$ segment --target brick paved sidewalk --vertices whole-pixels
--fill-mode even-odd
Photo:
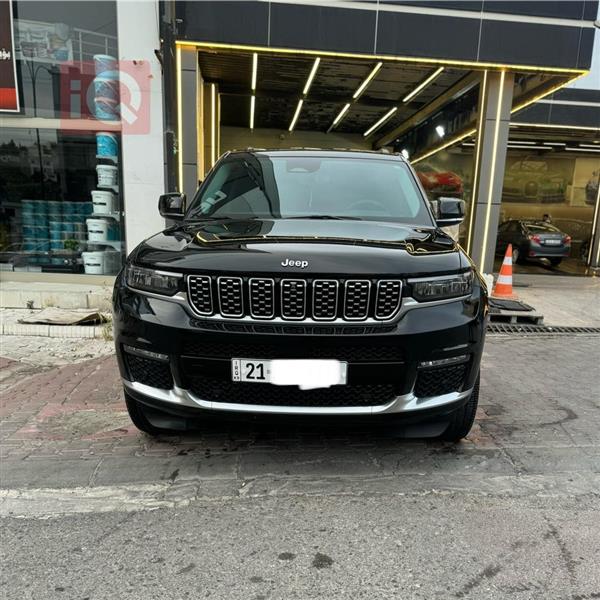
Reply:
[[[52,455],[58,452],[79,455],[104,449],[114,450],[121,440],[140,437],[128,418],[122,399],[122,389],[114,354],[79,363],[52,368],[34,366],[2,358],[1,368],[10,372],[21,381],[4,391],[0,412],[1,425],[0,438],[3,458],[32,455]]]
[[[600,438],[597,431],[600,398],[595,371],[599,348],[597,336],[550,337],[489,336],[483,361],[480,406],[470,438],[456,447],[433,440],[415,440],[398,443],[397,437],[369,429],[368,422],[352,430],[347,424],[336,429],[289,424],[260,426],[249,421],[235,424],[215,421],[195,432],[152,439],[135,429],[126,413],[114,354],[79,363],[51,368],[3,360],[0,366],[22,379],[3,391],[0,409],[0,443],[3,485],[87,485],[97,482],[169,480],[184,472],[211,478],[235,480],[240,474],[279,473],[283,475],[356,472],[376,473],[381,470],[401,468],[420,473],[459,469],[464,474],[582,473],[600,472]]]

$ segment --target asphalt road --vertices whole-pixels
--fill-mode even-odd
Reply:
[[[2,520],[0,593],[4,599],[103,599],[204,598],[261,600],[299,598],[486,598],[586,600],[600,597],[600,388],[597,381],[600,338],[591,336],[521,337],[489,337],[484,361],[481,406],[472,436],[458,446],[420,440],[397,440],[390,432],[360,428],[264,427],[248,424],[213,426],[191,435],[154,442],[134,433],[106,434],[89,445],[79,412],[61,415],[33,430],[30,422],[7,438],[13,449],[3,461],[0,506]],[[105,413],[102,418],[122,423],[122,413]],[[89,387],[96,406],[104,388]]]

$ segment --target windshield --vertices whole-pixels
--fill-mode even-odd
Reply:
[[[205,186],[197,193],[186,216],[186,220],[204,219],[293,218],[327,218],[388,221],[429,226],[433,225],[429,211],[409,169],[403,162],[386,159],[362,159],[358,157],[340,157],[255,155],[243,153],[234,155],[222,162]]]

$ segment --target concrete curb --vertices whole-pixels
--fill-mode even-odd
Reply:
[[[33,324],[11,323],[6,323],[2,322],[0,329],[0,334],[8,336],[33,336],[59,338],[103,338],[105,334],[105,326],[65,325]]]

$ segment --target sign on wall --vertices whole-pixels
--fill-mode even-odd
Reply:
[[[73,46],[70,27],[63,23],[49,23],[38,21],[19,19],[16,30],[16,54],[18,59],[30,59],[39,62],[45,62],[54,64],[64,62],[73,61]]]
[[[12,4],[10,0],[0,0],[0,112],[17,112],[20,110],[17,84],[16,67],[16,61],[14,47]]]

